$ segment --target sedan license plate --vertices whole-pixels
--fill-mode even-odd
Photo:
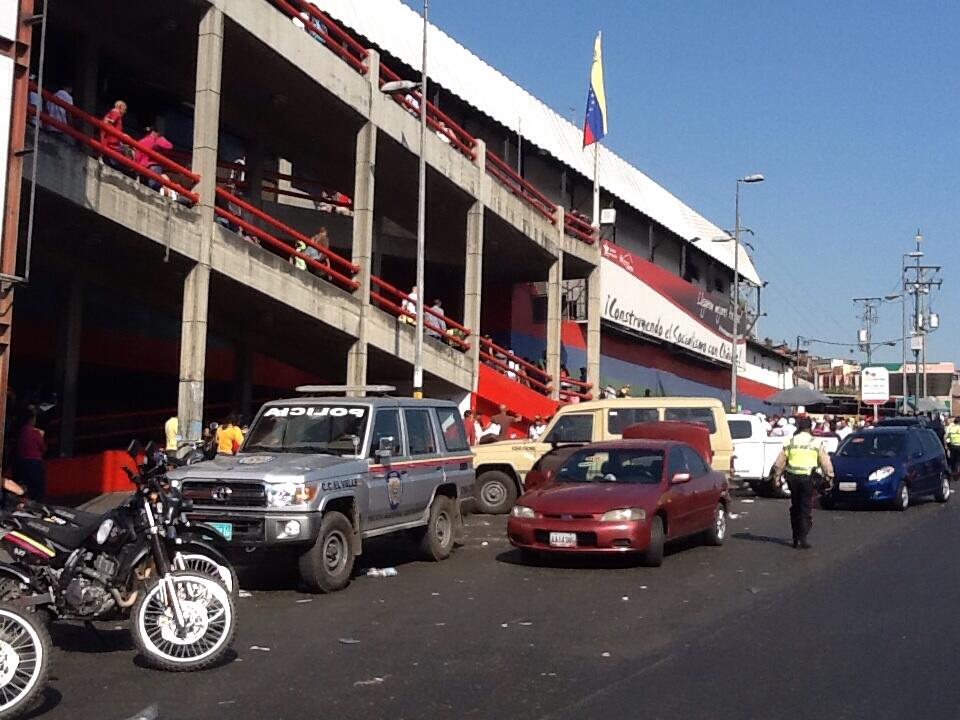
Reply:
[[[550,532],[549,537],[549,543],[551,547],[572,548],[577,547],[577,537],[576,533],[562,532]]]
[[[857,482],[853,481],[854,482],[840,482],[838,486],[840,491],[849,492],[857,490]]]
[[[232,540],[233,527],[231,523],[219,522],[208,522],[204,523],[219,534],[228,542]]]

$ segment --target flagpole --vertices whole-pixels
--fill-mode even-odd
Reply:
[[[599,140],[593,144],[594,148],[594,163],[593,186],[593,207],[592,224],[594,228],[600,228],[600,190],[598,174]]]

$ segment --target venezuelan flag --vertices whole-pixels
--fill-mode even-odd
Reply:
[[[595,42],[584,124],[583,130],[584,134],[583,144],[584,148],[600,140],[607,134],[607,115],[603,79],[601,44],[601,33],[598,32]]]

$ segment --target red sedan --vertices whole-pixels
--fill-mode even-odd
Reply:
[[[721,545],[725,538],[729,496],[726,476],[712,469],[694,449],[684,442],[657,440],[623,440],[588,445],[572,453],[547,483],[523,494],[512,509],[508,524],[508,539],[530,559],[539,552],[560,552],[641,553],[644,564],[657,567],[662,563],[665,541],[701,533],[708,544]]]

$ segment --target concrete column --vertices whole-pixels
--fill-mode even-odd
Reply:
[[[84,280],[81,267],[72,275],[66,297],[67,301],[63,318],[63,344],[62,405],[60,441],[59,453],[61,457],[69,457],[73,455],[76,428],[78,384],[82,319],[83,287]]]
[[[99,72],[99,45],[96,38],[86,34],[82,39],[80,45],[78,63],[75,67],[75,101],[81,109],[95,116],[102,114],[97,104],[97,92]]]
[[[598,252],[597,259],[597,264],[587,277],[587,370],[587,380],[592,386],[591,392],[598,397],[600,392],[601,323],[600,257]]]
[[[479,376],[482,298],[482,277],[484,233],[484,204],[476,199],[468,211],[466,233],[466,249],[464,287],[464,309],[463,324],[471,330],[469,355],[471,359],[473,380],[472,389],[476,393]]]
[[[373,262],[374,220],[374,204],[377,142],[377,127],[374,121],[383,98],[379,88],[379,53],[370,50],[368,57],[368,75],[371,109],[371,119],[362,126],[357,135],[355,158],[355,179],[353,203],[352,262],[361,268],[356,277],[360,285],[355,292],[361,302],[360,313],[359,336],[347,352],[347,385],[366,385],[368,359],[367,328],[370,306],[371,275]]]
[[[546,370],[553,377],[551,398],[555,400],[559,399],[560,382],[562,322],[563,254],[562,248],[565,211],[563,206],[557,206],[555,227],[558,236],[554,245],[555,258],[549,268],[547,282],[546,354]]]
[[[181,432],[186,440],[199,440],[202,429],[210,272],[210,257],[214,224],[214,216],[224,24],[223,12],[211,6],[204,12],[199,25],[193,147],[193,171],[201,176],[195,189],[200,197],[197,209],[200,226],[200,246],[199,261],[188,273],[184,283],[178,411]]]
[[[463,316],[463,324],[471,330],[469,355],[471,360],[472,374],[472,391],[476,392],[479,380],[481,323],[482,301],[482,287],[485,205],[476,198],[468,210],[466,227]],[[486,146],[485,141],[477,140],[475,163],[480,171],[481,183],[486,180],[485,168]],[[478,190],[480,197],[484,197],[485,193],[482,188]]]

